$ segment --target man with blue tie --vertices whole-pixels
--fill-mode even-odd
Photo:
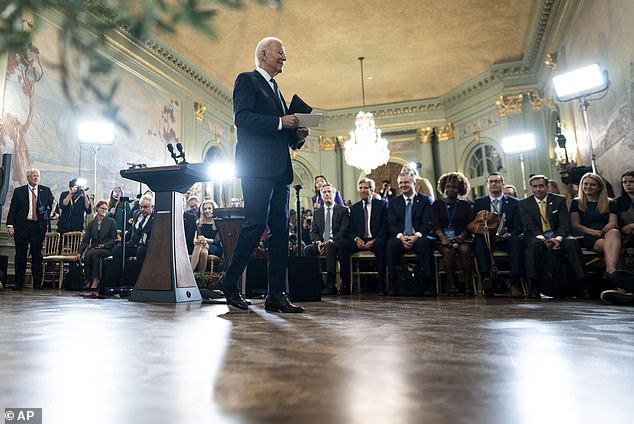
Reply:
[[[434,274],[433,249],[433,242],[427,237],[431,230],[431,212],[432,200],[427,196],[414,191],[414,175],[402,172],[398,177],[398,185],[401,195],[393,198],[388,202],[387,217],[388,231],[387,254],[387,262],[390,281],[390,294],[394,295],[394,284],[395,268],[399,263],[403,254],[408,251],[414,251],[418,257],[424,280],[421,284],[429,291],[432,278]]]
[[[265,309],[270,312],[282,312],[293,313],[302,312],[303,308],[292,304],[284,291],[287,286],[289,195],[293,175],[289,147],[297,147],[309,134],[308,128],[298,128],[298,118],[294,115],[289,115],[286,104],[276,82],[273,78],[282,72],[286,59],[286,53],[282,40],[268,36],[259,42],[255,51],[256,70],[239,74],[234,85],[233,98],[234,121],[237,128],[237,141],[235,157],[236,175],[240,178],[245,207],[244,212],[245,217],[231,262],[221,280],[221,284],[229,306],[237,309],[248,310],[248,304],[238,290],[238,283],[253,251],[258,244],[262,234],[267,227],[269,231],[268,280],[268,292],[265,302]]]
[[[493,172],[488,175],[487,184],[489,195],[477,198],[474,203],[475,214],[483,210],[493,212],[500,216],[503,229],[498,231],[499,236],[491,242],[491,249],[509,252],[509,267],[511,279],[511,295],[516,298],[521,296],[520,281],[523,270],[523,262],[524,250],[522,237],[523,229],[519,214],[518,199],[503,194],[504,182],[503,176],[497,172]],[[494,277],[491,273],[491,253],[483,235],[476,235],[474,239],[474,248],[480,274],[483,275],[483,288],[486,296],[493,296],[496,289]]]

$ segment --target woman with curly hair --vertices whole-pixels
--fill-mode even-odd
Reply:
[[[208,255],[212,255],[221,257],[223,250],[220,236],[213,217],[213,211],[217,204],[212,200],[205,200],[200,207],[202,213],[200,218],[197,222],[197,229],[194,241],[194,248],[191,257],[191,263],[193,271],[198,272],[202,272],[206,271]]]
[[[446,274],[449,296],[454,296],[460,292],[464,292],[464,288],[457,290],[456,281],[455,255],[458,255],[465,282],[471,291],[470,285],[473,275],[472,243],[467,239],[468,235],[467,226],[473,219],[473,204],[468,200],[459,196],[466,196],[470,189],[470,183],[462,173],[456,172],[450,172],[441,176],[436,187],[442,197],[435,201],[432,207],[432,228],[440,243],[438,248],[443,258],[444,267]]]
[[[622,247],[634,247],[634,171],[628,170],[621,177],[621,195],[615,199],[617,207],[618,223],[623,238]]]
[[[621,246],[621,237],[618,228],[617,208],[615,202],[608,197],[605,181],[599,175],[592,173],[587,173],[582,176],[579,184],[580,190],[579,196],[572,200],[570,207],[571,223],[574,232],[583,236],[580,242],[581,247],[604,254],[607,277],[615,271],[619,258]]]

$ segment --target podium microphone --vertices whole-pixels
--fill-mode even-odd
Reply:
[[[169,151],[172,158],[175,162],[177,165],[178,163],[178,157],[175,153],[174,150],[174,146],[170,143],[168,143],[167,146],[168,151]]]
[[[176,146],[180,154],[178,157],[182,159],[182,163],[188,163],[186,162],[185,153],[183,147],[181,143],[177,143]]]

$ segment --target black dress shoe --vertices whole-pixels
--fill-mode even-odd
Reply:
[[[280,293],[282,294],[271,296],[267,296],[265,302],[265,310],[268,312],[299,313],[304,312],[304,308],[293,304],[285,293]]]
[[[485,277],[483,280],[483,287],[484,293],[486,297],[493,297],[495,293],[495,287],[493,282],[491,278]]]
[[[12,288],[12,290],[16,291],[20,291],[24,288],[23,287],[22,285],[14,285]]]
[[[245,299],[242,296],[235,285],[233,285],[226,283],[223,276],[219,281],[226,299],[228,306],[236,308],[242,310],[248,310],[249,306]]]

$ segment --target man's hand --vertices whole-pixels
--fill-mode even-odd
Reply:
[[[361,250],[365,249],[366,243],[361,238],[357,238],[356,241],[356,245],[359,250]]]
[[[294,115],[286,115],[282,117],[281,116],[282,122],[282,128],[297,128],[299,124],[299,122],[298,118]]]
[[[329,242],[318,242],[317,245],[319,254],[322,255],[325,253],[326,244]]]
[[[298,140],[302,140],[306,138],[310,133],[310,132],[309,128],[303,127],[298,127],[296,131],[296,135]]]
[[[411,250],[418,237],[414,235],[415,236],[401,236],[400,240],[403,246],[406,250]]]
[[[554,250],[557,250],[561,248],[561,244],[559,240],[556,238],[553,238],[545,240],[546,246]]]
[[[8,227],[7,230],[9,236],[12,237],[14,236],[15,231],[13,227]]]

